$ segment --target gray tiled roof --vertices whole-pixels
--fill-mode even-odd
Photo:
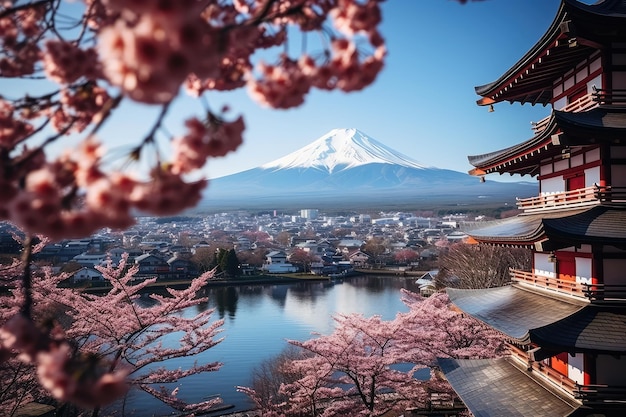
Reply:
[[[587,303],[553,298],[520,288],[514,285],[485,289],[458,289],[448,288],[447,292],[452,302],[459,308],[466,313],[499,331],[522,343],[530,343],[530,330],[546,326],[572,315],[583,308]]]
[[[518,368],[511,363],[509,358],[498,359],[472,359],[468,360],[446,359],[438,359],[438,363],[449,382],[462,400],[475,417],[537,417],[548,416],[552,417],[567,416],[580,405],[573,400],[558,396],[553,392],[538,384],[536,380],[532,379],[531,374]]]
[[[513,244],[530,244],[547,238],[554,243],[565,242],[570,246],[576,243],[621,244],[626,244],[626,207],[594,206],[596,207],[572,210],[553,210],[549,212],[519,216],[487,222],[465,232],[479,242]]]
[[[603,206],[597,206],[570,216],[564,216],[543,220],[543,229],[547,237],[553,240],[563,240],[572,244],[577,243],[622,244],[626,243],[626,208],[611,207]]]
[[[501,165],[494,171],[536,175],[537,158],[521,158],[520,156],[534,153],[541,148],[541,157],[545,158],[556,155],[561,153],[562,145],[574,146],[592,144],[602,142],[612,143],[623,139],[626,128],[626,109],[603,106],[580,112],[553,111],[546,127],[530,139],[507,148],[479,155],[468,156],[469,163],[478,168],[486,169],[491,166]],[[552,134],[558,131],[563,133],[560,146],[552,143]],[[502,165],[512,160],[513,164]]]
[[[552,324],[530,331],[531,340],[541,346],[560,351],[573,351],[577,352],[588,351],[594,353],[626,354],[626,307],[603,307],[590,305],[572,315]]]

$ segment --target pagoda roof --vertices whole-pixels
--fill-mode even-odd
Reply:
[[[603,106],[580,112],[553,111],[549,118],[545,127],[532,138],[511,147],[480,155],[468,156],[469,163],[477,168],[469,174],[480,175],[495,172],[525,175],[538,175],[539,160],[559,155],[564,146],[581,146],[607,142],[614,144],[625,141],[626,131],[626,109],[612,106]],[[556,133],[559,139],[554,139]]]
[[[475,88],[476,93],[483,98],[478,100],[478,105],[487,105],[504,101],[547,105],[551,102],[553,95],[553,81],[573,69],[582,61],[601,49],[603,44],[626,40],[626,2],[619,0],[605,0],[592,5],[587,5],[575,0],[561,0],[561,4],[551,25],[542,37],[520,60],[495,81]]]
[[[513,217],[485,222],[480,224],[472,229],[464,230],[467,234],[477,241],[484,243],[518,246],[529,246],[537,242],[547,240],[544,224],[551,219],[574,216],[592,210],[588,208],[583,209],[569,210],[553,210],[545,212],[533,214],[524,214]],[[578,228],[579,235],[584,232]],[[555,227],[561,224],[555,223]]]
[[[624,134],[626,131],[626,108],[622,108],[613,106],[601,106],[582,112],[553,111],[553,117],[563,137],[558,141],[562,145],[576,146],[574,145],[588,145],[605,141],[609,141],[613,144],[625,143],[624,138]]]
[[[501,287],[482,289],[458,289],[450,288],[446,290],[452,303],[466,313],[522,344],[528,344],[533,341],[531,331],[551,325],[570,316],[584,308],[589,303],[572,299],[555,298],[519,287],[514,284]]]
[[[582,212],[557,218],[547,218],[542,221],[542,227],[545,235],[551,242],[566,242],[571,246],[575,244],[597,244],[621,246],[626,244],[626,208],[622,207],[596,206]]]
[[[626,306],[601,306],[566,298],[555,298],[514,285],[485,289],[446,289],[451,301],[461,310],[522,344],[534,343],[542,348],[546,357],[562,352],[584,352],[614,354],[626,354]]]
[[[626,354],[626,307],[613,307],[589,305],[581,310],[559,321],[541,328],[535,329],[530,332],[531,340],[540,346],[555,351],[584,352],[614,354]]]
[[[484,359],[447,359],[438,359],[438,363],[446,378],[461,399],[475,417],[484,417],[507,416],[512,417],[535,416],[569,416],[579,408],[580,404],[566,397],[555,390],[550,390],[538,383],[529,372],[515,366],[510,358]]]
[[[610,245],[618,247],[626,245],[626,207],[620,206],[599,205],[595,207],[572,210],[553,210],[545,212],[532,214],[524,214],[500,220],[490,221],[465,232],[475,240],[482,243],[516,246],[527,246],[541,244],[542,250],[554,250],[579,244],[591,244]]]

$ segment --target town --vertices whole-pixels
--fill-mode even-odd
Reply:
[[[82,286],[97,286],[105,284],[102,275],[95,267],[111,262],[116,265],[126,253],[130,262],[138,265],[137,279],[156,277],[161,282],[191,279],[203,272],[217,267],[216,279],[273,274],[300,273],[328,276],[347,273],[356,269],[392,268],[398,271],[427,270],[436,266],[436,259],[441,249],[468,236],[459,229],[463,223],[485,220],[485,215],[471,217],[463,213],[436,217],[434,213],[380,212],[376,214],[327,215],[316,209],[303,209],[296,213],[267,212],[262,214],[247,212],[219,213],[202,216],[150,217],[138,217],[136,225],[122,232],[104,230],[88,238],[64,240],[45,244],[34,257],[38,265],[51,266],[55,272],[68,273],[70,284]],[[16,252],[20,247],[9,232],[11,227],[5,223],[0,243],[3,253]]]

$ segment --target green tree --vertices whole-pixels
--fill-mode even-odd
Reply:
[[[234,249],[231,249],[226,252],[226,254],[223,258],[223,265],[222,267],[224,272],[228,275],[232,277],[236,277],[236,276],[240,275],[240,263],[236,253]]]

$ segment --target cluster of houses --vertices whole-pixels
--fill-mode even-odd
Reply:
[[[288,273],[303,271],[322,275],[341,274],[356,268],[366,267],[373,262],[373,255],[365,250],[369,241],[376,240],[384,244],[384,253],[375,256],[382,265],[392,261],[394,252],[409,249],[415,251],[417,257],[410,266],[436,258],[442,242],[452,243],[463,239],[467,236],[459,230],[459,224],[469,219],[462,215],[441,218],[420,216],[410,213],[357,214],[350,216],[326,216],[313,209],[306,209],[297,214],[280,214],[276,212],[257,214],[246,212],[221,213],[202,216],[182,216],[166,219],[139,217],[136,225],[122,232],[107,230],[88,238],[69,240],[47,244],[36,256],[36,260],[62,270],[71,269],[73,283],[101,281],[103,277],[96,266],[103,266],[109,263],[118,264],[124,254],[128,254],[129,262],[138,266],[137,278],[156,277],[161,280],[189,279],[199,274],[200,268],[194,255],[202,250],[213,250],[217,247],[236,250],[237,256],[253,252],[258,254],[256,263],[242,263],[240,270],[242,275]],[[292,259],[296,252],[306,255],[306,261]],[[5,231],[0,234],[6,237],[10,234]]]

